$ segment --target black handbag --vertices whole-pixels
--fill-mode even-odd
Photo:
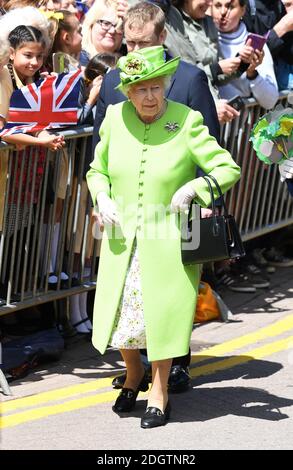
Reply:
[[[187,265],[198,264],[236,258],[245,256],[245,251],[237,225],[234,216],[228,214],[228,212],[221,189],[216,179],[211,175],[202,176],[208,184],[211,196],[212,206],[212,216],[209,218],[203,218],[195,219],[191,217],[194,210],[195,202],[190,205],[187,222],[187,226],[181,235],[181,248],[182,264]],[[215,204],[215,200],[210,179],[213,181],[217,189],[224,211],[223,215],[216,215]]]

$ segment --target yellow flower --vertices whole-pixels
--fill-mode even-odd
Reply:
[[[288,118],[285,118],[280,121],[280,127],[277,133],[277,135],[281,135],[288,136],[291,134],[293,127],[293,120]]]
[[[57,20],[57,21],[65,19],[63,13],[53,11],[49,11],[39,10],[47,19],[49,19],[53,18]]]

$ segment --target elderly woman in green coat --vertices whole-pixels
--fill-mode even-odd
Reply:
[[[152,363],[152,386],[149,395],[147,408],[141,420],[141,427],[150,428],[166,424],[170,414],[167,385],[172,358],[188,353],[199,282],[199,265],[185,266],[181,260],[181,235],[179,214],[186,209],[193,199],[202,207],[210,205],[210,194],[204,178],[195,178],[197,165],[216,178],[223,191],[227,191],[239,178],[240,170],[227,151],[220,147],[204,125],[202,115],[183,105],[164,99],[164,92],[170,75],[174,73],[178,65],[179,57],[166,62],[163,46],[154,46],[130,53],[119,59],[118,66],[121,71],[119,89],[127,95],[128,101],[108,107],[100,132],[101,139],[95,150],[95,157],[87,174],[87,180],[93,201],[97,206],[104,228],[101,250],[94,309],[93,344],[103,354],[108,345],[119,349],[127,368],[126,381],[112,409],[117,413],[130,412],[135,406],[138,393],[149,389],[138,349],[147,348],[148,358]]]

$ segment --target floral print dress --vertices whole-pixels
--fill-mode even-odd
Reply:
[[[146,348],[145,322],[144,321],[143,304],[141,284],[141,276],[136,239],[133,244],[130,261],[127,271],[124,287],[116,315],[110,343],[111,346],[120,349],[142,349]]]

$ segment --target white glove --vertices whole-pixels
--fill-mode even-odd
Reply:
[[[277,166],[279,166],[279,170],[281,177],[281,181],[285,181],[285,179],[292,179],[293,177],[293,158],[289,158],[291,159],[287,159],[282,163]]]
[[[193,189],[192,184],[190,181],[176,191],[172,198],[171,203],[171,211],[176,212],[183,212],[187,210],[191,202],[194,198],[196,194],[195,190]]]
[[[113,224],[120,225],[119,220],[117,214],[117,208],[115,203],[105,192],[102,192],[98,193],[97,198],[98,210],[104,224]]]

